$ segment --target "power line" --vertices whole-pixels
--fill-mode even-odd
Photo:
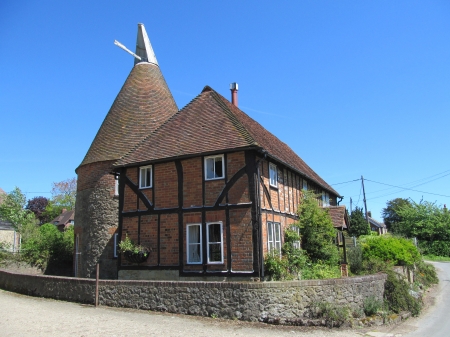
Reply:
[[[344,182],[343,182],[332,184],[330,185],[332,186],[344,184],[352,182],[358,181],[361,179],[359,178],[357,179],[352,180]]]
[[[446,197],[450,197],[449,195],[445,195],[428,192],[416,190],[409,188],[392,185],[379,182],[368,179],[365,180],[369,181],[383,185],[389,186],[392,187],[406,190],[410,190],[416,192],[422,193],[439,196]],[[378,198],[380,197],[374,197],[376,198],[371,198],[373,199]]]

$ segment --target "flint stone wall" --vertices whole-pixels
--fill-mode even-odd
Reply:
[[[308,318],[314,305],[323,302],[331,302],[337,305],[362,308],[364,299],[372,295],[382,301],[386,274],[379,274],[367,276],[336,279],[281,282],[205,282],[149,281],[99,280],[99,305],[159,311],[204,316],[216,315],[219,317],[252,321],[294,321],[298,319]],[[95,303],[95,280],[87,279],[17,274],[0,270],[0,288],[28,295],[85,303]]]

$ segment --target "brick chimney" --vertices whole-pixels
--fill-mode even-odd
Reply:
[[[67,209],[63,208],[61,214],[65,214],[63,213],[67,212]]]
[[[238,84],[235,82],[230,84],[230,88],[232,96],[231,99],[232,104],[238,107]]]

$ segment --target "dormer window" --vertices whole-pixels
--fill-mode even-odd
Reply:
[[[140,179],[139,186],[141,189],[146,188],[151,188],[152,186],[152,166],[150,165],[148,166],[140,167]]]
[[[211,156],[205,157],[205,180],[210,180],[223,179],[225,170],[224,165],[224,155],[217,155],[215,156]]]
[[[278,181],[278,176],[277,167],[275,164],[271,163],[270,162],[269,166],[270,186],[275,187],[277,187]]]

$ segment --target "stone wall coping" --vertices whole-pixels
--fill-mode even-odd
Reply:
[[[244,282],[225,282],[209,281],[163,281],[141,280],[109,280],[99,279],[99,286],[138,286],[147,287],[151,286],[158,287],[169,287],[173,288],[177,287],[200,288],[219,288],[242,289],[282,288],[312,286],[341,285],[368,282],[379,280],[386,280],[387,275],[382,273],[372,275],[358,276],[343,278],[312,280],[286,281]],[[24,274],[12,272],[4,269],[0,269],[0,273],[4,273],[29,278],[41,278],[58,282],[68,282],[78,284],[82,284],[95,285],[95,279],[67,277],[60,276],[38,275]]]

